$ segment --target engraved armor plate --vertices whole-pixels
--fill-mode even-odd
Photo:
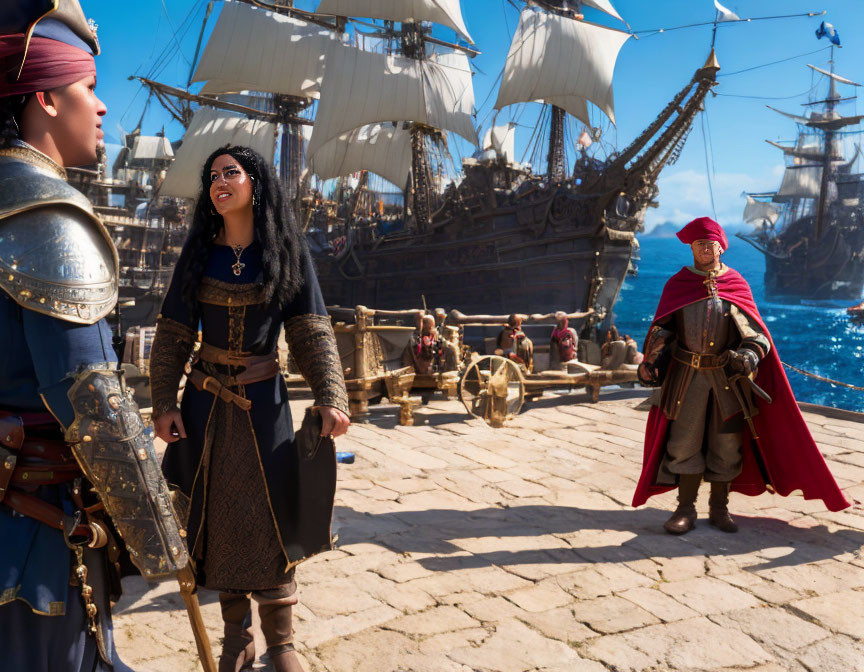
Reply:
[[[66,432],[66,437],[81,468],[94,487],[124,542],[134,564],[146,579],[158,579],[173,575],[186,566],[189,560],[184,542],[185,531],[181,527],[171,502],[171,494],[162,474],[150,436],[144,432],[144,426],[136,404],[124,384],[121,372],[105,367],[92,368],[80,374],[68,394],[75,412],[75,420]]]
[[[56,175],[28,163],[5,156],[0,156],[0,286],[22,307],[77,323],[92,324],[109,314],[117,300],[118,255],[109,235],[94,213],[88,200]]]

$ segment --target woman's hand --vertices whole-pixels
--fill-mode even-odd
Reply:
[[[154,427],[154,432],[157,438],[161,439],[167,443],[172,443],[181,438],[187,437],[180,411],[175,409],[165,413],[153,421]]]
[[[319,406],[317,408],[320,414],[322,421],[322,427],[321,436],[332,436],[334,438],[342,435],[346,433],[350,424],[350,420],[346,414],[340,410],[329,406]]]

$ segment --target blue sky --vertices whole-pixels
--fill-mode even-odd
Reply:
[[[794,139],[795,126],[764,106],[768,104],[799,114],[814,82],[806,63],[827,67],[827,49],[795,60],[720,78],[715,97],[709,98],[705,120],[714,154],[709,162],[718,219],[726,224],[739,221],[743,205],[742,190],[760,191],[778,186],[782,162],[780,152],[763,141]],[[185,85],[207,0],[150,0],[136,4],[111,0],[80,0],[86,14],[98,23],[102,54],[96,59],[99,76],[98,93],[109,106],[105,126],[109,136],[119,137],[118,124],[130,131],[140,118],[147,95],[136,82],[127,81],[130,75],[151,73],[163,52],[169,53],[159,69],[159,80],[174,85]],[[828,40],[816,40],[814,32],[823,19],[835,24],[844,46],[836,52],[837,71],[856,81],[864,80],[864,43],[860,37],[864,23],[861,0],[741,0],[724,3],[743,18],[828,10],[825,17],[799,18],[720,26],[716,47],[722,75],[825,48]],[[641,131],[704,62],[710,45],[711,27],[701,27],[630,39],[621,50],[615,73],[615,103],[618,126],[608,129],[605,138],[623,147]],[[518,13],[506,0],[461,0],[466,24],[482,54],[473,60],[477,71],[474,79],[479,121],[489,123],[496,92],[490,91],[504,63]],[[679,161],[661,177],[660,209],[649,211],[648,226],[664,221],[683,223],[696,216],[710,213],[702,122],[698,120]],[[713,0],[612,0],[634,31],[672,27],[714,19]],[[144,133],[153,133],[165,126],[170,138],[176,139],[183,130],[154,100],[144,119]],[[520,118],[517,133],[517,159],[525,147],[540,106],[530,106]],[[616,20],[588,11],[592,20],[623,28]],[[861,102],[851,102],[841,110],[849,115],[863,108]],[[313,9],[317,0],[297,0],[300,7]],[[452,40],[452,32],[440,27],[435,34]],[[214,17],[223,4],[217,0]],[[191,10],[193,21],[184,22]],[[508,119],[506,111],[498,121]]]

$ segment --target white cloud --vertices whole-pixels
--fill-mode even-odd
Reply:
[[[647,209],[645,229],[649,231],[657,225],[667,222],[682,225],[700,216],[714,217],[706,172],[687,169],[676,172],[664,172],[657,183],[660,190],[658,198],[660,207]],[[712,182],[717,220],[725,226],[741,224],[745,200],[742,195],[743,191],[756,192],[767,191],[778,188],[783,166],[778,166],[767,175],[754,176],[743,173],[725,173],[719,172],[713,175]]]

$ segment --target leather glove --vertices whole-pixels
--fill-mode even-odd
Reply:
[[[731,369],[737,373],[748,375],[755,371],[759,363],[759,357],[757,353],[748,348],[739,348],[738,350],[728,350],[728,362]]]

